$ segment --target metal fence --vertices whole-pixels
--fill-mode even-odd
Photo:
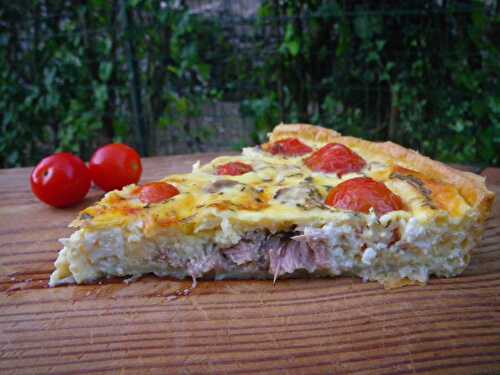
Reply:
[[[391,139],[447,161],[475,163],[500,163],[497,149],[500,145],[498,58],[498,2],[410,1],[395,6],[391,1],[232,1],[220,0],[194,1],[115,0],[107,2],[39,1],[11,2],[0,7],[0,45],[2,49],[0,95],[2,134],[0,141],[0,163],[5,166],[33,163],[36,159],[59,148],[75,151],[86,157],[96,145],[112,140],[122,140],[135,144],[144,155],[225,150],[261,141],[264,135],[276,122],[305,121],[335,128],[345,133],[372,139]]]

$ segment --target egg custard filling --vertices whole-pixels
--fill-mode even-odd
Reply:
[[[276,126],[267,144],[244,149],[241,155],[220,157],[203,166],[195,164],[191,173],[169,176],[158,182],[141,186],[132,185],[107,193],[102,200],[81,212],[71,226],[78,228],[68,239],[61,239],[62,247],[48,285],[94,282],[102,278],[117,276],[135,279],[146,273],[177,278],[210,279],[277,279],[287,277],[323,277],[347,274],[378,281],[387,287],[426,282],[431,275],[450,277],[460,274],[469,262],[472,249],[478,244],[495,195],[485,188],[483,177],[453,169],[395,144],[370,142],[340,135],[332,130],[303,124]]]

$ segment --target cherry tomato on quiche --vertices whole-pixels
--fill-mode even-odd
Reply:
[[[393,193],[382,183],[367,177],[357,177],[343,182],[331,189],[325,201],[326,205],[357,212],[368,213],[370,208],[373,208],[378,216],[396,210],[403,210],[404,206],[399,196]]]
[[[314,171],[318,171],[328,173],[336,173],[340,176],[350,172],[359,172],[366,164],[364,160],[357,154],[344,145],[336,143],[329,143],[316,151],[304,160],[305,165]]]
[[[152,182],[144,185],[139,188],[139,199],[144,203],[158,203],[166,200],[178,194],[179,194],[179,190],[174,186],[168,183],[164,182]]]
[[[90,189],[91,181],[89,170],[81,159],[69,153],[61,152],[45,158],[34,168],[30,178],[32,192],[40,200],[52,206],[61,208],[70,206],[79,202],[83,199]]]
[[[311,152],[312,148],[306,145],[296,138],[287,138],[274,142],[269,145],[267,151],[274,155],[278,154],[286,156],[300,156]]]
[[[220,165],[216,167],[216,174],[219,175],[228,175],[233,176],[240,175],[253,171],[253,169],[251,165],[246,164],[242,162],[237,161],[235,162],[229,162],[225,164]]]
[[[104,191],[108,191],[116,189],[120,189],[125,186],[139,181],[142,171],[142,167],[139,154],[132,148],[124,144],[108,144],[98,149],[93,155],[89,163],[89,168],[92,179],[96,185]]]

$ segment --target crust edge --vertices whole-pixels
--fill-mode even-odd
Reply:
[[[272,132],[268,134],[270,142],[289,137],[299,137],[305,140],[315,141],[322,142],[328,142],[333,138],[340,137],[341,134],[331,129],[328,129],[323,127],[306,124],[299,123],[295,124],[287,124],[281,123],[274,128]]]
[[[381,154],[391,162],[420,172],[428,176],[456,186],[460,193],[471,206],[480,213],[479,222],[485,221],[490,214],[495,198],[495,194],[487,189],[484,177],[468,172],[458,170],[423,155],[415,151],[391,142],[373,142],[354,137],[344,136],[333,130],[308,124],[278,124],[269,135],[270,142],[289,137],[296,137],[306,140],[322,142],[336,142],[351,146],[361,147],[374,153]]]

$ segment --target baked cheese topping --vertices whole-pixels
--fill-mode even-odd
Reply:
[[[370,162],[359,172],[339,176],[333,173],[314,172],[304,165],[301,157],[286,157],[272,156],[258,148],[244,149],[242,156],[221,157],[189,174],[173,175],[161,180],[175,186],[181,193],[163,203],[147,204],[140,201],[134,192],[137,186],[131,185],[122,190],[108,193],[101,202],[84,210],[73,224],[89,230],[118,225],[125,226],[138,219],[145,222],[147,232],[153,233],[168,227],[178,227],[186,234],[197,232],[209,221],[224,217],[237,226],[250,230],[263,224],[278,227],[313,219],[317,223],[325,223],[340,211],[323,203],[329,190],[343,181],[362,176],[367,176],[384,183],[393,193],[400,197],[408,210],[395,214],[407,217],[415,216],[424,221],[430,221],[444,213],[457,218],[463,217],[471,207],[454,187],[437,181],[427,181],[415,172],[406,170],[401,172],[399,167],[379,162]],[[242,162],[253,166],[253,171],[237,176],[220,176],[215,173],[217,166],[230,162]],[[354,150],[362,155],[362,150]],[[290,223],[283,223],[284,218]]]
[[[354,145],[322,148],[332,142],[297,137],[300,144],[291,142],[294,152],[290,155],[283,154],[273,143],[244,149],[241,155],[220,157],[203,166],[195,164],[191,173],[167,176],[162,181],[176,188],[179,193],[166,200],[152,204],[139,199],[138,187],[133,185],[107,193],[100,202],[82,211],[71,225],[80,229],[70,238],[62,241],[65,247],[60,253],[50,285],[68,282],[88,282],[104,276],[136,276],[146,273],[179,277],[201,277],[214,271],[217,277],[276,277],[302,270],[329,274],[354,273],[368,280],[377,280],[387,285],[400,285],[405,280],[425,282],[430,274],[450,276],[461,272],[467,265],[471,248],[477,244],[481,232],[476,209],[463,197],[457,187],[435,178],[430,178],[398,161]],[[326,205],[325,199],[333,188],[346,181],[361,177],[367,177],[382,184],[402,202],[404,208],[377,215],[372,208],[367,212],[357,212]],[[336,158],[357,156],[351,166],[340,173],[325,172],[337,165],[321,163],[317,170],[311,167],[310,156],[318,150],[333,152]]]

